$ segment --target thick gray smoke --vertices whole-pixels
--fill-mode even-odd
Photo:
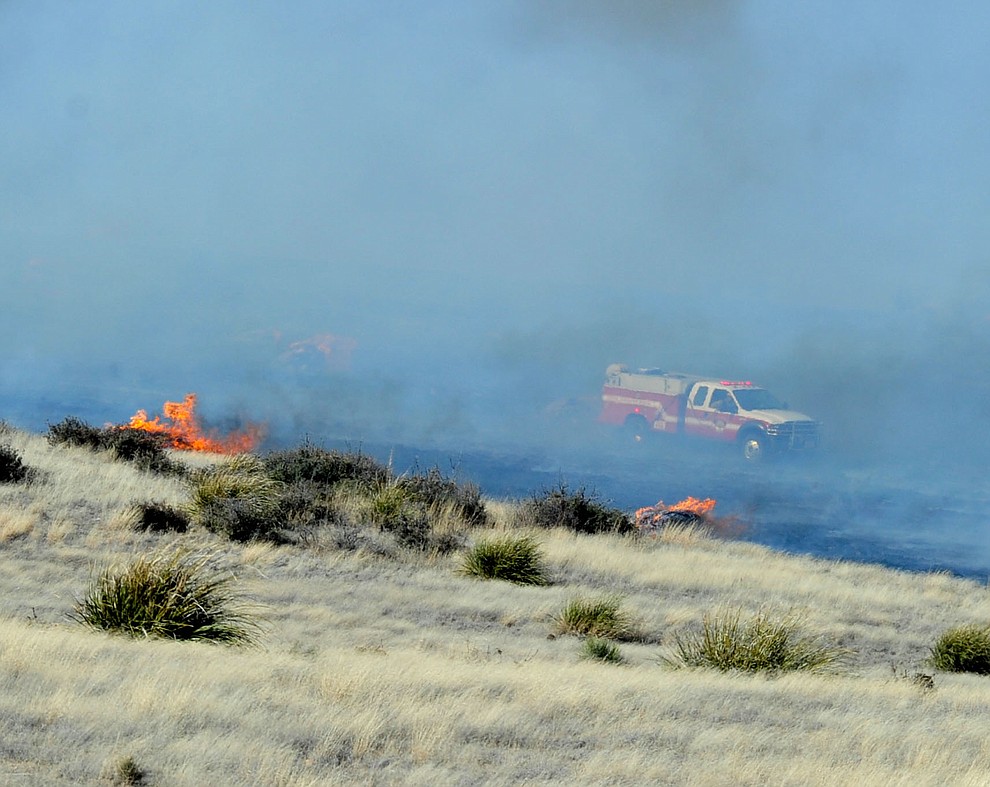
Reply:
[[[676,2],[363,3],[56,3],[15,1],[0,5],[0,256],[0,374],[6,419],[34,427],[74,412],[101,423],[197,390],[207,417],[267,419],[284,442],[312,436],[453,445],[539,446],[591,420],[605,364],[615,361],[755,379],[827,423],[833,457],[979,458],[988,416],[988,193],[986,5],[968,2],[932,13],[924,3],[833,3],[823,7],[752,0]]]

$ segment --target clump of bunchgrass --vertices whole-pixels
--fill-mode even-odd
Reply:
[[[965,672],[986,675],[990,674],[990,625],[969,624],[948,629],[942,634],[931,648],[928,664],[936,669],[947,672]]]
[[[188,514],[192,522],[216,533],[241,542],[256,539],[279,540],[278,534],[282,523],[280,513],[282,484],[267,474],[263,463],[254,455],[244,454],[193,473],[190,480],[191,496],[188,506]]]
[[[582,644],[580,652],[580,656],[585,659],[614,664],[618,664],[623,663],[624,659],[617,644],[608,639],[593,637],[588,637]]]
[[[741,621],[739,610],[704,616],[701,633],[681,634],[674,638],[674,653],[663,657],[663,661],[673,667],[704,667],[724,671],[773,672],[796,671],[824,672],[839,666],[849,652],[844,649],[829,646],[817,638],[801,634],[799,620],[790,615],[777,619],[762,611],[745,622]]]
[[[485,579],[502,580],[525,585],[547,585],[549,581],[539,545],[532,537],[505,535],[481,540],[468,550],[461,565],[461,574]]]
[[[125,566],[104,568],[95,579],[83,599],[78,601],[70,617],[91,627],[134,637],[155,637],[182,640],[199,640],[230,644],[250,644],[256,641],[261,629],[254,616],[238,599],[233,589],[232,575],[216,573],[209,568],[210,556],[196,557],[181,551],[137,557]]]
[[[31,475],[31,471],[24,463],[19,453],[12,447],[8,445],[0,445],[0,483],[19,483],[28,480]]]
[[[589,492],[583,487],[571,491],[562,480],[557,486],[546,489],[524,503],[519,512],[519,523],[529,526],[543,528],[564,528],[580,533],[626,533],[635,531],[635,525],[627,514],[600,501],[595,494]]]
[[[144,784],[147,776],[146,772],[131,755],[120,758],[113,763],[110,770],[109,776],[112,783],[124,787],[132,785],[139,785]]]
[[[622,597],[615,595],[608,595],[590,599],[578,598],[570,600],[554,618],[555,632],[559,634],[570,634],[601,639],[626,640],[640,639],[638,627],[627,613],[621,609]]]

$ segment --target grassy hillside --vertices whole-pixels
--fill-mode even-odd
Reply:
[[[385,544],[380,533],[356,534],[329,520],[292,543],[229,539],[194,524],[186,533],[136,531],[133,503],[188,504],[191,485],[181,476],[150,473],[90,449],[50,445],[44,437],[7,429],[0,437],[34,472],[30,481],[0,484],[0,783],[313,785],[333,783],[406,784],[900,784],[904,785],[985,784],[990,780],[990,679],[975,674],[935,672],[926,662],[931,646],[949,626],[990,622],[990,598],[984,586],[941,574],[907,574],[876,567],[782,555],[757,546],[713,539],[695,530],[670,530],[656,538],[529,528],[513,501],[487,501],[489,523],[462,530],[463,546],[424,550]],[[181,548],[204,556],[264,625],[258,645],[245,647],[113,635],[78,624],[69,616],[102,568]],[[848,654],[828,672],[757,673],[675,668],[665,662],[678,638],[697,635],[705,616],[760,614],[798,619],[800,631]],[[460,573],[465,550],[494,533],[531,535],[540,545],[550,583],[542,587],[481,580]],[[560,613],[572,600],[603,596],[620,599],[639,635],[617,642],[621,664],[582,658],[583,639],[561,632]]]

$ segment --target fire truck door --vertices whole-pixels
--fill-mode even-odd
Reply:
[[[709,436],[711,429],[710,425],[711,413],[708,403],[711,391],[710,385],[696,385],[691,391],[687,402],[684,423],[684,429],[686,434],[697,436]]]
[[[723,440],[732,439],[734,435],[732,416],[726,410],[729,403],[734,404],[730,392],[725,388],[713,387],[709,395],[702,400],[695,396],[691,400],[692,410],[689,410],[693,427],[689,432],[697,436],[712,439]]]

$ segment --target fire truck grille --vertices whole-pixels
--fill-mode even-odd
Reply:
[[[781,444],[796,449],[817,447],[819,440],[819,423],[812,421],[793,421],[767,427],[768,434]]]

